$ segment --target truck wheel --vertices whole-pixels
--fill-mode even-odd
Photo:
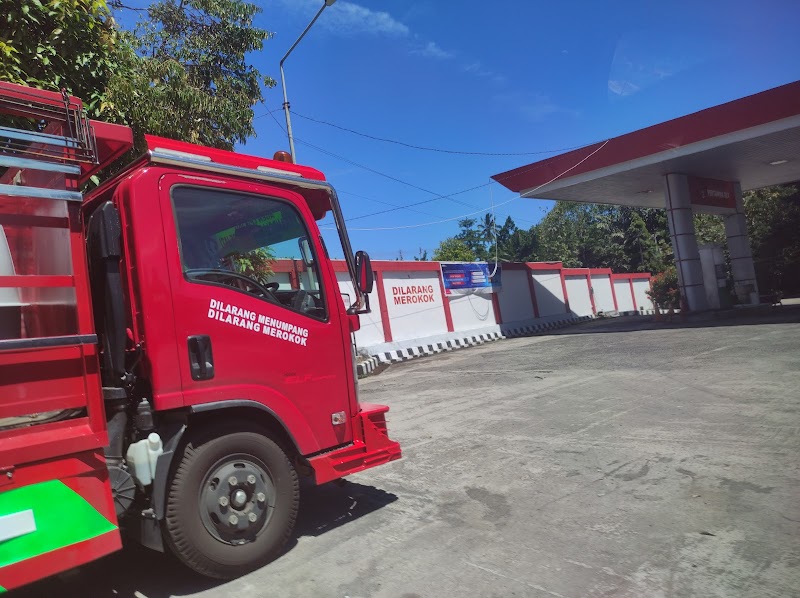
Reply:
[[[204,431],[189,440],[178,463],[171,481],[167,498],[164,534],[173,553],[188,567],[205,576],[221,579],[231,579],[263,566],[277,557],[293,530],[299,505],[299,488],[297,474],[285,452],[259,428],[244,423],[235,427],[229,426]]]

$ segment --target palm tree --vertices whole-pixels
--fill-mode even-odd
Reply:
[[[491,213],[487,213],[482,221],[479,222],[478,227],[479,236],[485,247],[485,253],[488,255],[490,249],[491,249],[493,242],[496,242],[496,229],[495,218]]]

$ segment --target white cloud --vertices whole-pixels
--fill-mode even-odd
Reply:
[[[501,82],[505,80],[503,76],[498,74],[491,70],[484,67],[480,61],[476,61],[471,63],[467,63],[462,66],[462,71],[468,73],[481,77],[491,78],[497,82]]]
[[[611,93],[622,97],[632,95],[640,90],[640,87],[626,80],[608,80],[608,88]]]
[[[462,72],[489,79],[496,84],[501,85],[507,82],[506,77],[489,69],[484,67],[480,61],[474,61],[476,62],[466,63],[461,66]]]
[[[642,29],[622,35],[618,41],[609,71],[608,86],[610,95],[624,97],[662,85],[665,80],[697,67],[702,63],[711,64],[728,53],[731,46],[727,43],[709,45],[705,37],[678,33],[670,36],[659,35],[651,29]]]
[[[344,0],[340,0],[333,5],[326,8],[317,25],[330,31],[346,36],[358,34],[363,34],[403,38],[410,36],[410,30],[407,26],[384,11],[375,11],[355,3]],[[306,15],[313,15],[318,11],[321,5],[321,0],[279,0],[282,5],[289,10],[301,12]]]
[[[434,60],[449,60],[457,55],[442,48],[433,41],[424,41],[404,23],[385,11],[377,11],[347,0],[339,0],[327,9],[314,27],[327,30],[333,34],[349,37],[360,35],[380,36],[404,40],[410,54]],[[310,18],[319,11],[323,0],[277,0],[285,10],[294,13],[299,13],[305,18]],[[489,77],[495,77],[494,73],[483,70],[478,75]]]
[[[576,112],[558,105],[547,96],[543,94],[535,92],[510,92],[512,93],[498,94],[493,97],[494,102],[505,110],[513,110],[519,113],[526,121],[537,123],[542,121],[549,116],[558,113],[562,113],[575,116]]]
[[[328,17],[327,22],[328,27],[345,34],[364,33],[376,35],[385,35],[393,37],[407,37],[410,32],[409,28],[386,12],[380,11],[375,11],[354,3],[345,1],[339,1],[328,9],[331,13]]]
[[[409,52],[412,54],[434,59],[445,60],[455,57],[453,53],[444,50],[435,43],[433,42],[429,42],[421,47],[413,49]]]

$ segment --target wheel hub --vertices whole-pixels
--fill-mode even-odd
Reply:
[[[247,500],[247,493],[241,489],[237,489],[233,494],[231,500],[232,505],[236,509],[241,509],[246,504]]]
[[[229,458],[212,467],[200,491],[201,517],[204,525],[211,535],[223,542],[231,544],[242,544],[253,541],[258,534],[265,528],[274,508],[274,486],[265,466],[251,457],[238,456]]]

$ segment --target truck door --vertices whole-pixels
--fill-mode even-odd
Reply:
[[[262,402],[280,417],[291,431],[296,423],[310,429],[318,445],[301,447],[301,452],[313,452],[351,441],[348,386],[349,346],[343,341],[336,282],[321,261],[326,259],[316,225],[302,197],[295,193],[254,183],[204,180],[200,187],[195,177],[170,174],[161,178],[161,202],[169,266],[185,405],[240,399]],[[298,274],[293,285],[276,273],[289,265]]]

